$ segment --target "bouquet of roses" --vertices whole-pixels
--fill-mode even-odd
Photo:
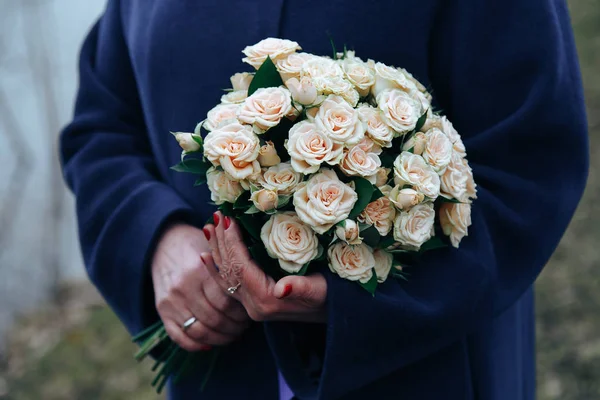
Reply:
[[[172,169],[197,175],[196,185],[207,184],[213,201],[225,215],[236,218],[245,229],[250,253],[264,269],[275,278],[288,274],[304,274],[318,268],[328,268],[341,278],[356,282],[374,296],[378,286],[391,276],[406,279],[407,269],[422,252],[450,244],[457,248],[471,223],[471,201],[476,198],[476,187],[461,138],[448,119],[432,110],[430,93],[408,71],[371,60],[363,61],[351,51],[333,52],[332,58],[300,52],[298,43],[288,40],[268,38],[243,50],[244,60],[256,69],[255,73],[241,72],[231,77],[232,87],[192,133],[173,133],[182,148],[182,161]],[[157,363],[164,365],[156,382],[161,388],[169,374],[180,369],[183,351],[169,342],[166,353]],[[158,344],[170,341],[159,323],[134,339],[142,344],[141,358]]]

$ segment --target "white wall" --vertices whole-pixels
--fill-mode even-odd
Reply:
[[[77,58],[82,39],[105,7],[105,0],[0,0],[0,344],[4,332],[17,314],[34,308],[49,298],[57,281],[86,279],[76,238],[73,202],[58,173],[56,142],[59,129],[70,120],[77,83]]]

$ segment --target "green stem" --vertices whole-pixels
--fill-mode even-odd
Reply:
[[[160,320],[145,329],[132,338],[132,342],[137,342],[143,340],[147,335],[151,333],[162,325],[162,321]]]

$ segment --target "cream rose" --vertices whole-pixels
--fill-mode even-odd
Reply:
[[[416,191],[416,190],[409,188],[402,189],[401,186],[398,185],[393,188],[389,194],[390,201],[400,210],[407,210],[416,205],[424,201],[424,194]]]
[[[309,174],[317,172],[321,164],[325,162],[331,165],[338,164],[343,154],[343,145],[334,143],[328,135],[317,128],[315,124],[307,121],[303,121],[294,125],[289,132],[289,139],[286,141],[285,146],[291,158],[291,166],[298,172],[305,174]]]
[[[206,130],[211,131],[222,127],[229,124],[238,122],[237,117],[238,112],[241,107],[237,104],[219,104],[207,113],[207,118],[203,125]]]
[[[382,91],[377,97],[377,104],[382,113],[383,120],[393,129],[401,135],[413,130],[416,126],[418,120],[423,113],[423,110],[420,103],[418,102],[405,92],[395,89]]]
[[[394,176],[396,185],[409,185],[432,200],[434,200],[440,195],[440,178],[430,165],[428,165],[422,157],[405,151],[398,156],[394,162]]]
[[[353,107],[355,107],[359,101],[360,95],[352,83],[340,76],[326,76],[322,77],[314,78],[314,83],[318,91],[326,95],[337,95],[341,97],[349,104]]]
[[[389,175],[392,169],[388,168],[381,167],[380,169],[379,167],[376,173],[376,181],[375,185],[379,188],[385,185],[386,185],[389,180]]]
[[[445,235],[450,237],[450,241],[455,248],[458,248],[463,237],[468,236],[468,228],[471,224],[471,204],[465,204],[443,203],[440,208],[439,211],[440,224]]]
[[[304,224],[294,212],[284,212],[272,215],[265,225],[261,228],[261,239],[269,255],[273,258],[278,259],[281,268],[289,273],[296,273],[300,271],[304,265],[317,257],[319,253],[319,243],[317,237],[310,227]]]
[[[206,174],[207,180],[207,185],[211,193],[211,199],[215,204],[219,205],[225,202],[234,203],[239,195],[240,195],[245,191],[240,182],[233,179],[223,170],[219,170],[214,167],[210,167]]]
[[[470,197],[474,198],[475,194],[475,184],[473,178],[471,169],[468,164],[466,159],[462,158],[459,153],[453,152],[450,162],[441,178],[441,195],[448,198],[453,198],[463,203],[470,203]]]
[[[434,228],[435,212],[432,203],[422,203],[412,207],[409,211],[399,213],[394,222],[394,227],[393,234],[395,240],[403,245],[416,250],[420,248],[422,244],[429,240],[434,235]]]
[[[230,80],[234,91],[247,91],[254,76],[254,75],[247,72],[243,72],[241,73],[237,73],[231,76]]]
[[[366,134],[376,143],[382,147],[391,147],[391,142],[395,135],[394,130],[388,125],[384,121],[380,110],[367,104],[362,104],[357,109],[359,117],[366,125]]]
[[[363,177],[375,185],[376,182],[376,174],[381,165],[381,161],[377,155],[373,153],[367,153],[360,146],[355,146],[345,152],[345,153],[339,165],[340,169],[348,176],[358,176]]]
[[[409,140],[404,143],[402,150],[404,151],[408,151],[412,149],[412,153],[418,155],[422,155],[425,150],[427,143],[427,139],[424,132],[418,132],[409,139]]]
[[[368,153],[373,153],[377,155],[381,154],[382,152],[382,148],[370,138],[366,135],[356,146],[360,147],[364,151]]]
[[[338,238],[348,244],[352,245],[356,245],[362,243],[362,239],[360,236],[360,230],[358,225],[355,221],[350,219],[346,219],[337,225],[335,233]]]
[[[303,180],[303,175],[295,171],[289,162],[281,163],[268,168],[259,179],[259,183],[263,188],[275,191],[280,195],[286,196],[292,194]]]
[[[200,136],[191,133],[183,132],[174,133],[175,138],[182,149],[187,153],[195,152],[199,150],[201,146],[194,140],[194,136],[195,137],[199,138]]]
[[[247,46],[242,52],[247,56],[241,60],[251,65],[257,70],[269,56],[274,62],[280,59],[286,58],[291,54],[301,49],[298,43],[290,40],[275,38],[270,37],[262,40],[253,46]]]
[[[292,78],[296,78],[299,79],[301,74],[304,63],[316,57],[312,54],[304,53],[293,53],[285,58],[280,59],[276,61],[276,66],[284,82]]]
[[[343,61],[342,66],[346,79],[356,87],[360,96],[363,97],[367,96],[371,88],[375,83],[375,71],[368,64],[361,61],[357,58],[350,58]]]
[[[238,91],[233,91],[226,94],[221,97],[221,103],[224,104],[240,104],[244,102],[247,97],[248,90],[240,90]]]
[[[394,218],[396,214],[396,211],[389,198],[384,196],[370,203],[366,207],[357,218],[360,222],[372,225],[375,227],[381,236],[385,236],[391,231]]]
[[[303,77],[299,80],[296,78],[292,78],[286,81],[285,84],[287,86],[291,93],[293,100],[298,103],[304,105],[310,105],[314,103],[317,99],[318,95],[317,89],[312,82],[311,78],[307,77]]]
[[[303,64],[302,69],[301,76],[307,76],[313,79],[328,77],[339,77],[343,78],[344,73],[340,65],[333,60],[323,57],[318,57],[316,56],[311,59],[307,61]]]
[[[358,143],[363,139],[365,131],[365,127],[358,117],[358,113],[340,96],[330,95],[321,105],[315,119],[315,123],[318,129],[326,133],[334,142],[342,144],[349,147]]]
[[[251,200],[256,208],[261,211],[264,212],[270,211],[276,209],[278,206],[278,196],[277,192],[272,190],[266,189],[261,189],[253,192],[251,196]]]
[[[297,213],[301,220],[313,228],[317,233],[322,234],[324,233],[337,223],[347,218],[358,198],[356,192],[349,186],[340,181],[335,172],[329,169],[322,169],[319,173],[312,176],[305,185],[300,188],[294,193],[293,202]]]
[[[402,68],[398,68],[399,71],[404,74],[406,78],[410,80],[420,92],[427,93],[427,90],[425,86],[419,81],[409,72],[406,69]]]
[[[461,137],[453,126],[453,124],[448,120],[446,116],[440,117],[440,128],[448,137],[453,145],[454,151],[463,157],[467,156],[466,155],[466,149],[462,140]]]
[[[292,110],[292,103],[291,94],[288,89],[281,87],[274,87],[272,88],[263,88],[259,89],[246,99],[242,105],[239,112],[238,119],[242,122],[252,125],[254,129],[257,133],[263,133],[267,130],[279,124],[282,118],[289,114]]]
[[[338,242],[329,247],[328,254],[329,267],[331,271],[337,274],[342,278],[353,281],[358,281],[362,283],[366,283],[372,278],[375,265],[375,261],[372,249],[364,243],[357,245],[349,245],[344,242]]]
[[[387,278],[391,270],[393,263],[393,255],[385,251],[380,249],[376,249],[373,254],[375,262],[375,266],[374,269],[379,283],[382,283],[387,280]]]
[[[280,157],[279,157],[272,141],[267,141],[266,144],[260,147],[259,152],[257,159],[261,167],[270,167],[279,164],[281,161]]]
[[[425,151],[421,154],[425,160],[438,174],[442,174],[450,162],[453,151],[453,146],[448,137],[439,129],[434,128],[425,133],[426,141]]]
[[[256,135],[251,131],[250,127],[242,125],[238,123],[232,123],[216,130],[211,131],[206,137],[204,141],[204,156],[215,166],[220,166],[236,180],[244,179],[260,171],[260,166],[257,160],[259,152],[259,141]]]
[[[369,62],[374,69],[376,78],[375,83],[372,88],[372,94],[376,97],[385,90],[392,89],[398,89],[408,93],[416,89],[415,85],[402,71],[379,62],[375,63],[371,61]]]

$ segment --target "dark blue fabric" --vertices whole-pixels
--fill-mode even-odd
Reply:
[[[459,250],[445,249],[427,254],[406,283],[388,280],[374,299],[356,285],[327,274],[329,319],[325,333],[312,340],[314,347],[325,346],[321,377],[315,385],[301,365],[293,337],[304,331],[294,323],[258,324],[242,340],[226,350],[206,392],[198,396],[198,377],[172,388],[172,399],[277,398],[276,364],[301,398],[338,399],[436,399],[533,400],[535,387],[533,306],[531,285],[551,255],[572,216],[584,188],[588,167],[586,122],[580,78],[567,8],[562,0],[507,0],[499,2],[470,0],[372,1],[262,0],[258,1],[184,0],[111,0],[104,16],[83,45],[80,67],[80,87],[73,121],[61,136],[61,152],[66,180],[76,195],[82,251],[91,278],[132,334],[156,319],[147,262],[162,226],[173,218],[200,223],[210,215],[208,190],[191,186],[194,178],[168,170],[179,159],[179,150],[169,131],[190,130],[219,99],[230,75],[249,68],[241,63],[241,49],[269,35],[297,40],[307,52],[330,54],[327,30],[338,45],[345,43],[360,56],[407,68],[433,91],[436,105],[448,115],[463,137],[479,188],[470,234]]]

